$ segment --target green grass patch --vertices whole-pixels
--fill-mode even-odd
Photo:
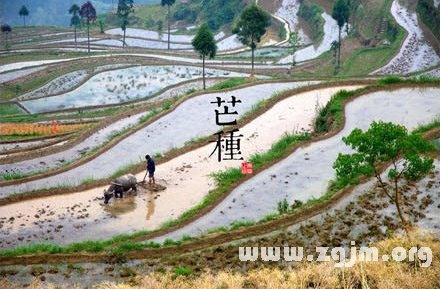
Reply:
[[[398,29],[396,40],[392,42],[390,46],[386,46],[371,48],[359,48],[354,51],[342,64],[342,69],[340,73],[344,75],[365,75],[372,71],[381,67],[387,64],[390,59],[399,51],[401,44],[404,40],[405,36],[405,33],[403,29]]]
[[[129,252],[142,250],[146,248],[159,248],[162,246],[158,243],[154,242],[140,243],[142,242],[127,242],[120,244],[114,248],[113,248],[109,251],[115,254],[123,254]]]
[[[174,275],[177,276],[187,276],[192,274],[193,273],[191,269],[184,267],[177,267],[174,271]]]
[[[81,185],[91,184],[97,181],[92,177],[90,177],[85,179],[81,182]]]
[[[302,141],[310,140],[310,135],[306,133],[301,134],[285,134],[280,140],[273,144],[270,150],[266,152],[252,155],[248,160],[253,163],[254,168],[258,169],[266,164],[271,162],[281,157],[289,151],[292,146]]]
[[[210,138],[210,136],[201,136],[199,137],[193,138],[188,141],[185,142],[185,145],[199,144],[204,142]]]
[[[56,244],[52,243],[35,243],[37,244],[33,244],[24,246],[20,246],[10,250],[4,250],[0,251],[0,256],[5,257],[12,257],[16,256],[33,254],[38,253],[44,253],[51,254],[62,253],[63,250],[62,247]]]
[[[312,29],[312,38],[316,43],[323,37],[324,33],[324,19],[320,15],[325,11],[321,7],[313,3],[312,4],[309,0],[305,0],[300,2],[301,4],[298,13],[298,15],[304,19],[309,25]]]
[[[12,180],[24,178],[26,175],[19,173],[9,173],[7,172],[2,174],[1,173],[0,178],[6,181],[8,180]]]
[[[417,4],[417,11],[422,21],[432,32],[437,39],[440,40],[440,7],[435,7],[434,2],[433,0],[419,0]]]
[[[8,115],[12,115],[23,114],[23,112],[16,104],[12,104],[0,104],[0,115],[4,116]]]
[[[176,241],[172,239],[165,239],[163,243],[163,246],[177,246],[181,244],[181,241]]]
[[[251,226],[256,224],[255,223],[254,221],[236,221],[230,224],[230,230],[235,230],[239,228]]]
[[[69,118],[86,118],[91,117],[89,118],[104,116],[113,115],[120,111],[126,110],[134,108],[134,106],[129,106],[125,107],[112,107],[104,109],[97,110],[91,111],[86,111],[79,113],[74,113],[66,115],[43,115],[39,114],[25,115],[14,116],[0,115],[0,122],[17,122],[15,123],[28,122],[40,121],[49,120],[56,120],[64,117]]]
[[[229,79],[224,81],[216,84],[207,89],[209,91],[219,90],[231,88],[248,83],[252,82],[253,81],[248,78],[231,78]]]
[[[421,125],[414,130],[415,133],[419,133],[421,134],[430,130],[436,128],[440,127],[440,118],[437,119],[427,124],[423,125]]]
[[[146,115],[140,118],[138,123],[141,124],[146,122],[152,118],[153,117],[159,114],[162,111],[159,109],[154,109],[152,110]]]

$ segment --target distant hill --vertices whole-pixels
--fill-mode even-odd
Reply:
[[[205,22],[211,30],[217,30],[226,25],[231,25],[242,10],[251,0],[177,0],[175,4],[171,7],[171,20],[173,24],[179,26],[178,24],[189,25]],[[138,5],[134,14],[130,20],[130,26],[135,27],[139,27],[152,29],[156,29],[158,22],[166,23],[166,9],[156,5]],[[111,26],[115,26],[119,25],[119,20],[113,15],[107,16],[107,24]]]
[[[30,13],[26,20],[26,25],[41,26],[70,26],[70,15],[67,13],[70,6],[75,3],[79,5],[83,4],[87,0],[0,0],[0,23],[7,23],[14,26],[23,25],[23,19],[17,14],[22,5],[26,5]],[[106,13],[112,10],[112,7],[116,7],[118,0],[91,0],[92,3],[95,7],[98,14]],[[160,3],[160,0],[135,0],[135,4],[145,4]]]

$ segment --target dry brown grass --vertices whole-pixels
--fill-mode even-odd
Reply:
[[[419,246],[429,246],[433,252],[433,261],[431,266],[427,268],[416,267],[413,262],[359,262],[351,268],[337,268],[328,263],[299,263],[292,269],[264,269],[252,271],[246,273],[236,272],[204,273],[199,276],[177,277],[171,273],[164,274],[160,273],[154,273],[136,278],[139,282],[136,286],[125,284],[103,283],[94,288],[99,289],[131,289],[135,288],[156,289],[168,288],[179,289],[217,289],[221,288],[236,289],[246,288],[265,289],[302,289],[310,288],[333,289],[355,289],[359,288],[368,289],[429,289],[440,288],[440,266],[439,262],[440,248],[440,241],[428,233],[416,232],[415,237]],[[376,244],[379,249],[380,254],[391,253],[392,248],[400,246],[410,249],[406,241],[400,237],[394,237]]]
[[[327,289],[433,289],[440,288],[440,240],[427,232],[415,231],[412,239],[420,246],[430,247],[433,252],[433,260],[431,266],[427,268],[416,267],[414,262],[359,262],[350,268],[338,268],[328,263],[299,263],[290,268],[288,265],[285,269],[273,268],[266,268],[245,272],[219,272],[215,274],[207,271],[199,275],[177,276],[172,273],[165,273],[155,272],[144,276],[140,275],[127,278],[127,283],[119,284],[111,282],[104,282],[93,287],[95,289],[163,289],[167,288],[178,289],[306,289],[314,288]],[[411,247],[405,238],[397,236],[373,245],[379,248],[379,254],[390,254],[392,249],[396,247],[403,247],[407,249]],[[28,288],[32,289],[47,288],[53,289],[58,288],[80,288],[74,285],[65,284],[51,285],[36,278]],[[0,288],[23,288],[6,280],[0,280]]]

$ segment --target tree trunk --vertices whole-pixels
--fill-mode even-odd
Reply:
[[[123,47],[127,46],[126,45],[125,39],[126,37],[126,29],[124,29],[123,40]]]
[[[341,53],[341,45],[342,47],[341,38],[341,31],[342,27],[339,27],[339,39],[338,52],[339,50],[338,57],[338,68],[340,67]]]
[[[77,48],[77,28],[75,24],[74,26],[74,30],[75,44],[75,48]]]
[[[5,40],[6,50],[9,51],[9,40],[8,33],[6,33],[5,36]]]
[[[167,15],[168,21],[168,50],[170,50],[170,5],[168,5],[168,11]]]
[[[88,21],[87,24],[87,30],[88,46],[88,52],[90,55],[90,35],[89,31],[90,33],[90,29],[89,26],[90,28],[90,24]]]
[[[252,63],[251,68],[252,66],[251,73],[251,77],[255,76],[254,75],[254,48],[255,50],[253,43],[251,48],[252,52],[252,61],[251,61]]]
[[[24,27],[26,27],[25,16],[23,16]]]
[[[204,91],[206,89],[205,76],[205,55],[202,56],[203,62],[203,87]]]
[[[408,240],[412,241],[411,240],[408,228],[408,223],[404,216],[400,206],[399,196],[400,192],[398,190],[398,180],[396,179],[394,180],[395,190],[395,197],[394,201],[397,209],[398,215],[401,221],[403,228],[408,239]]]

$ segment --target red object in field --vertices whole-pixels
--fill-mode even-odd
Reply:
[[[52,121],[52,125],[54,134],[55,132],[56,134],[58,130],[56,122],[53,120]]]
[[[252,174],[253,172],[253,164],[250,162],[243,162],[241,167],[242,171],[242,174]]]

